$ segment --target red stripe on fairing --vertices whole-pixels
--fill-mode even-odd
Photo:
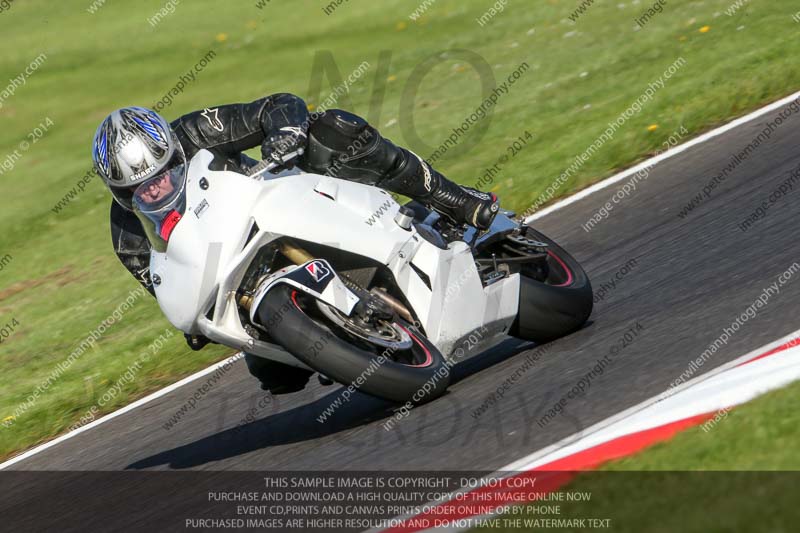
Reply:
[[[416,516],[406,521],[413,520],[414,526],[395,526],[384,531],[394,533],[411,533],[433,528],[435,520],[442,521],[463,519],[478,516],[472,511],[478,506],[482,509],[480,515],[485,515],[507,506],[534,500],[557,490],[568,482],[580,471],[594,469],[608,461],[631,455],[658,442],[669,439],[679,432],[702,423],[714,417],[715,413],[705,413],[617,438],[532,469],[497,481],[496,485],[478,488],[462,495],[458,499],[435,506],[433,510]],[[513,494],[513,499],[492,500],[492,496],[501,494],[507,499]]]
[[[419,365],[405,365],[408,366],[418,368],[427,366],[431,364],[432,360],[432,355],[425,345],[414,335],[410,331],[401,325],[399,323],[398,326],[404,331],[425,351],[426,357],[426,361]]]
[[[568,278],[565,282],[557,285],[552,286],[558,287],[562,287],[570,285],[574,281],[573,275],[571,271],[563,261],[555,254],[551,251],[548,250],[548,255],[554,258],[559,264],[567,274]]]
[[[796,346],[800,346],[800,336],[763,354],[757,356],[736,366],[738,367],[749,364],[753,362],[787,350]]]
[[[168,213],[164,219],[161,224],[161,228],[159,233],[161,237],[164,241],[169,241],[171,234],[180,220],[181,220],[182,216],[177,210],[173,210]]]
[[[296,298],[297,294],[297,290],[293,290],[291,296],[291,298],[294,304],[298,309],[302,311],[298,303]]]

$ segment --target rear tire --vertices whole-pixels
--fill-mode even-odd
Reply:
[[[444,393],[449,383],[449,368],[439,350],[413,326],[399,320],[392,324],[408,334],[412,341],[411,349],[392,351],[384,347],[375,345],[371,349],[362,341],[363,348],[355,345],[340,328],[315,311],[316,299],[286,284],[281,284],[268,292],[258,309],[258,316],[261,324],[265,324],[270,336],[290,353],[311,368],[345,386],[353,385],[361,391],[377,397],[393,401],[421,403],[434,399]],[[381,354],[386,354],[382,363],[378,364]],[[280,317],[277,321],[269,317]]]
[[[542,343],[556,339],[580,329],[589,318],[593,307],[593,294],[590,281],[585,271],[575,259],[551,239],[528,226],[526,236],[548,244],[548,261],[549,270],[547,278],[541,281],[525,275],[524,269],[520,276],[519,312],[510,330],[510,335],[526,340]]]

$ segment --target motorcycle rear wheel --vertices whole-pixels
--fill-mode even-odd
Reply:
[[[587,274],[579,263],[553,240],[530,227],[526,227],[526,236],[547,244],[547,276],[543,279],[538,279],[521,271],[520,278],[519,309],[517,317],[510,330],[509,335],[526,340],[542,343],[562,337],[579,329],[585,324],[591,314],[593,306],[593,294],[591,284]]]

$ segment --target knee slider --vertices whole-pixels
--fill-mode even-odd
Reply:
[[[310,125],[308,132],[309,137],[305,157],[307,164],[311,170],[322,173],[326,171],[341,157],[347,158],[350,154],[350,147],[369,126],[365,120],[353,114],[340,110],[327,110]]]
[[[351,143],[359,137],[369,125],[363,118],[348,112],[341,110],[336,109],[326,111],[316,120],[311,125],[309,129],[309,134],[315,138],[320,144],[331,150],[341,151],[345,151]]]
[[[319,173],[326,173],[333,170],[332,175],[346,179],[374,184],[387,175],[391,175],[402,163],[404,152],[382,136],[362,118],[342,110],[329,110],[320,116],[309,128],[309,139],[305,159],[305,164],[309,170]]]

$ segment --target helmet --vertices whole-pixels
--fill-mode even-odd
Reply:
[[[155,182],[166,184],[164,173],[174,169],[180,173],[171,172],[168,183],[173,184],[173,193],[182,194],[185,184],[186,157],[183,150],[168,122],[154,111],[139,107],[126,107],[113,112],[98,126],[93,143],[93,160],[95,169],[118,203],[127,210],[133,210],[134,190]],[[159,211],[174,198],[172,193],[158,198],[154,201]],[[142,195],[153,199],[152,195]]]

